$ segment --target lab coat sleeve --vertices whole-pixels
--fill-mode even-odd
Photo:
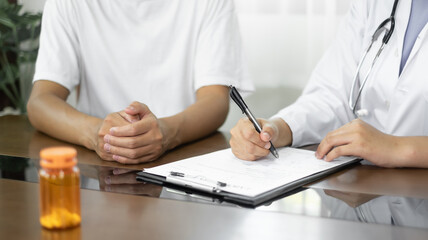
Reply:
[[[282,118],[290,127],[293,134],[293,139],[292,146],[297,147],[305,145],[319,143],[325,136],[329,132],[338,128],[351,120],[353,115],[348,106],[348,98],[352,82],[357,66],[360,57],[365,49],[363,42],[363,38],[365,34],[365,25],[368,12],[367,1],[355,1],[341,26],[335,39],[314,70],[309,81],[302,94],[295,103],[283,109],[271,118]]]

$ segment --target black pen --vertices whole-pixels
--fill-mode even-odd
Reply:
[[[255,128],[258,133],[261,133],[262,129],[256,119],[251,112],[239,93],[234,86],[231,85],[229,86],[230,90],[230,96],[239,107],[246,115],[253,124]],[[272,154],[277,158],[279,158],[279,156],[276,149],[272,143],[273,142],[269,141],[271,145],[269,149]]]

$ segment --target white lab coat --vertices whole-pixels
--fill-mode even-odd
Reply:
[[[353,78],[359,61],[369,44],[373,33],[382,21],[389,17],[395,0],[355,0],[333,44],[327,51],[315,69],[301,97],[292,105],[282,110],[272,118],[281,117],[288,123],[293,133],[293,141],[292,145],[296,147],[308,144],[319,143],[327,133],[342,126],[355,118],[348,105],[348,101]],[[361,119],[383,132],[397,136],[428,136],[428,24],[424,27],[417,39],[401,75],[399,73],[403,42],[411,9],[411,0],[400,0],[397,9],[395,30],[388,44],[385,48],[371,73],[362,93],[360,104],[362,109],[367,109],[368,115]],[[374,55],[379,48],[381,36],[370,52],[366,60],[370,65]],[[367,66],[363,66],[362,74],[364,73]]]

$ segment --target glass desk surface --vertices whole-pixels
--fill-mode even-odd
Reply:
[[[256,211],[269,211],[308,216],[362,222],[393,225],[428,229],[428,199],[361,194],[309,188],[300,190],[295,193],[261,206],[255,207]],[[207,204],[215,204],[220,206],[241,207],[235,204],[220,201],[214,198],[186,193],[181,191],[147,183],[137,182],[135,179],[137,171],[124,168],[114,168],[79,164],[81,175],[81,188],[100,191],[137,195]],[[0,155],[0,178],[11,179],[38,183],[39,160],[25,158],[4,156]]]

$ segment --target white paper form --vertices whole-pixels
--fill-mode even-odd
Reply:
[[[257,161],[247,161],[236,158],[231,151],[231,148],[167,164],[152,168],[144,169],[145,172],[166,177],[172,172],[176,172],[183,173],[189,181],[204,183],[210,183],[218,181],[226,183],[226,186],[219,188],[223,191],[239,194],[252,197],[319,172],[324,171],[337,166],[354,160],[356,157],[342,157],[330,162],[323,161],[316,158],[313,151],[288,147],[279,149],[279,160],[270,155]]]

